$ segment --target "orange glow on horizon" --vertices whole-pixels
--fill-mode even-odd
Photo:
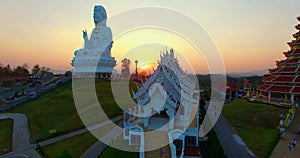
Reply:
[[[99,2],[107,9],[108,19],[124,11],[148,6],[167,8],[183,13],[198,22],[210,35],[223,58],[226,71],[230,73],[233,72],[248,72],[256,70],[265,70],[276,67],[276,60],[282,60],[285,58],[282,52],[289,50],[287,43],[293,39],[292,34],[298,31],[293,27],[299,23],[296,18],[299,14],[300,1],[277,1],[273,3],[258,0],[250,1],[240,1],[236,0],[232,1],[217,2],[211,1],[187,3],[179,1],[114,1],[106,0]],[[27,63],[30,67],[37,64],[49,67],[55,70],[72,70],[70,63],[76,50],[82,48],[83,44],[82,34],[81,30],[87,29],[89,36],[94,27],[93,18],[93,6],[100,3],[95,1],[75,1],[71,3],[68,1],[42,1],[28,0],[26,1],[0,1],[2,23],[0,27],[0,50],[1,64],[5,65],[9,64],[13,67]],[[160,52],[164,51],[166,47],[171,48],[178,52],[178,56],[180,64],[183,70],[192,71],[199,73],[208,73],[208,69],[200,50],[196,50],[192,45],[177,35],[163,30],[136,30],[127,33],[121,37],[117,37],[116,31],[121,25],[115,27],[108,25],[112,31],[114,42],[112,49],[112,55],[118,62],[116,68],[120,73],[120,61],[127,56],[132,62],[131,69],[135,68],[134,61],[138,59],[139,63],[153,61],[156,63],[160,58]],[[125,18],[124,21],[128,22]]]

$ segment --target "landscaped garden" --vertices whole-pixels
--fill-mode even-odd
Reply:
[[[76,158],[82,156],[87,150],[91,146],[99,140],[90,133],[85,133],[59,142],[43,147],[44,152],[47,156],[52,157],[58,157],[64,153],[65,152],[67,152],[71,157]],[[138,158],[138,153],[119,150],[112,147],[107,147],[99,157],[100,158],[116,157],[129,158]],[[108,133],[113,127],[113,125],[108,125],[107,127],[99,129],[98,130],[97,132],[106,133]],[[116,143],[123,143],[123,141],[122,136],[118,136],[118,141],[113,142]],[[119,145],[114,144],[117,146]],[[122,139],[121,141],[119,140]]]
[[[42,147],[43,151],[44,149],[44,154],[45,154],[50,157],[58,157],[58,156],[63,154],[63,152],[66,152],[74,158],[76,158],[82,156],[86,151],[86,150],[98,141],[98,139],[93,135],[89,132],[87,133],[81,134],[68,139],[64,140]],[[98,136],[102,138],[111,132],[115,126],[115,124],[119,124],[122,120],[121,121],[117,121],[113,124],[110,124],[101,128],[96,129],[94,132],[98,134]]]
[[[113,158],[111,157],[116,158],[120,157],[125,158],[138,158],[139,156],[139,154],[135,152],[129,152],[116,149],[112,147],[107,147],[109,148],[105,149],[103,153],[99,156],[97,157],[100,158]]]
[[[73,83],[69,82],[45,94],[34,100],[30,101],[11,110],[8,112],[17,113],[22,113],[26,115],[28,119],[30,134],[31,134],[32,142],[39,140],[44,140],[54,136],[63,134],[74,131],[79,129],[84,128],[84,126],[78,115],[74,102],[72,91],[72,84]],[[110,85],[111,85],[110,81],[103,80],[97,79],[95,83],[97,94],[103,109],[106,113],[109,118],[111,118],[120,115],[123,111],[117,105],[112,94]],[[56,134],[49,134],[49,131],[54,129],[57,131]],[[129,87],[133,87],[132,82]]]
[[[85,128],[77,113],[73,97],[72,90],[72,84],[73,83],[69,82],[43,95],[36,99],[19,106],[9,111],[13,113],[22,113],[26,115],[28,119],[28,123],[31,136],[33,142],[40,140],[44,140],[56,136],[77,130],[78,129]],[[64,154],[65,151],[73,157],[80,157],[90,146],[94,144],[97,140],[92,134],[88,133],[80,135],[43,147],[44,152],[51,157],[56,157],[60,155]],[[122,114],[122,110],[116,103],[114,99],[113,95],[111,91],[111,82],[104,80],[98,80],[98,78],[95,82],[96,92],[100,103],[107,116],[111,118]],[[127,81],[119,81],[115,84],[127,84]],[[135,90],[133,83],[129,83],[129,87]],[[56,133],[49,134],[49,131],[54,130],[52,129],[56,129]],[[122,151],[117,150],[117,151],[111,151],[113,152],[121,153],[123,155]],[[111,152],[109,147],[107,152],[104,153]],[[10,133],[8,132],[2,132],[5,133]]]
[[[57,142],[53,144],[43,147],[44,153],[48,155],[47,156],[55,158],[62,154],[65,150],[66,151],[74,158],[78,158],[91,146],[98,141],[97,140],[91,133],[85,133],[65,140],[63,141]]]
[[[279,139],[279,130],[278,128],[280,119],[279,115],[289,110],[287,109],[277,107],[267,104],[250,102],[249,100],[241,99],[224,106],[223,110],[223,114],[231,123],[235,130],[257,157],[262,158],[269,157],[273,149],[277,143]]]
[[[10,151],[12,150],[12,143],[13,127],[13,120],[11,119],[3,119],[5,120],[0,120],[0,155]]]

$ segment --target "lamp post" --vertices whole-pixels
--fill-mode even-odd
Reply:
[[[138,79],[138,73],[137,68],[138,60],[135,60],[136,68],[136,79]]]

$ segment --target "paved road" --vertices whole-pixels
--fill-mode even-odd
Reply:
[[[251,151],[250,150],[242,140],[236,133],[231,125],[227,119],[221,114],[217,122],[214,127],[216,133],[223,148],[225,154],[230,158],[251,158],[255,157]]]
[[[298,108],[296,112],[295,117],[291,124],[281,136],[279,141],[273,150],[272,154],[271,154],[270,158],[293,158],[297,157],[298,158],[300,154],[300,134],[295,134],[296,131],[300,130],[300,109]],[[294,139],[298,140],[297,141],[297,144],[293,151],[289,151],[288,147],[289,143]]]
[[[104,150],[104,149],[108,146],[100,141],[98,141],[87,150],[81,157],[82,158],[97,158]],[[119,126],[117,126],[109,133],[104,137],[101,140],[104,142],[109,142],[110,145],[117,137],[118,137],[123,134],[122,128],[117,127]],[[122,127],[123,123],[124,122],[120,122],[119,125]]]
[[[82,158],[97,158],[97,156],[101,154],[107,146],[106,144],[105,144],[100,141],[97,142],[88,149],[81,157]]]
[[[32,149],[29,141],[30,135],[28,128],[27,119],[25,115],[16,113],[15,114],[9,113],[0,113],[0,119],[5,119],[9,118],[14,120],[13,131],[13,152],[0,156],[2,158],[9,158],[14,157],[19,158],[26,157],[35,158],[39,158],[39,156],[37,152],[33,149]]]

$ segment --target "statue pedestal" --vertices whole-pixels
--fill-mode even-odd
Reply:
[[[107,56],[101,55],[103,53],[98,53],[98,51],[97,50],[87,49],[80,49],[75,52],[75,56],[72,61],[73,71],[72,71],[75,76],[79,77],[90,78],[95,78],[93,77],[100,78],[110,78],[111,75],[114,70],[113,68],[116,66],[116,62],[114,57]]]

